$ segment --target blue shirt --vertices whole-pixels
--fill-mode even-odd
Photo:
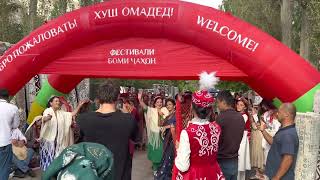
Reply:
[[[266,164],[266,174],[270,179],[274,177],[280,167],[283,155],[292,155],[294,158],[293,163],[287,172],[281,179],[282,180],[293,180],[295,176],[294,173],[296,162],[299,145],[299,141],[295,125],[291,125],[280,129],[279,130],[275,135],[273,138],[273,142],[269,151]]]

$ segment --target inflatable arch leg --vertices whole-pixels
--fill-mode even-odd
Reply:
[[[49,76],[47,81],[46,81],[36,97],[34,102],[32,102],[28,118],[27,120],[28,124],[32,123],[32,122],[36,116],[41,115],[47,106],[48,101],[50,97],[54,96],[64,96],[64,97],[83,79],[82,77],[74,76],[66,76],[53,75]]]
[[[319,89],[320,91],[320,83],[308,91],[303,95],[298,98],[294,101],[292,102],[294,103],[296,107],[298,112],[312,112],[313,110],[314,98],[315,94]],[[282,103],[282,101],[280,99],[276,98],[274,100],[273,98],[273,102],[278,108]]]

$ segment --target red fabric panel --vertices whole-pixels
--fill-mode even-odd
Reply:
[[[43,69],[40,73],[47,74],[79,75],[83,76],[96,77],[128,78],[135,79],[198,79],[198,75],[203,71],[211,72],[216,70],[218,76],[225,80],[232,79],[240,80],[248,76],[226,61],[212,54],[191,45],[163,39],[129,38],[121,40],[105,41],[99,42],[70,52],[63,57],[56,60]],[[133,50],[143,50],[147,49],[146,55],[127,55]],[[114,53],[121,53],[126,55],[110,55]],[[153,55],[147,55],[148,53]]]

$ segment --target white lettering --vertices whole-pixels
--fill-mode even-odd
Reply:
[[[206,28],[210,30],[214,27],[210,27],[213,26],[213,21],[211,20],[209,20],[206,27]]]
[[[123,16],[127,16],[130,15],[130,9],[127,7],[126,7],[122,9],[122,14]]]
[[[5,68],[6,66],[6,62],[7,64],[8,60],[7,58],[3,60],[2,63]]]
[[[110,10],[105,10],[107,11],[102,11],[103,18],[106,18],[108,13],[109,14],[110,14]]]
[[[34,47],[34,44],[31,44],[31,40],[29,41],[25,44],[26,48],[26,50],[30,49],[30,48]]]
[[[116,8],[117,9],[112,9],[110,17],[117,17],[118,15],[118,9]]]
[[[108,9],[104,11],[95,11],[95,19],[102,19],[107,17],[110,18],[118,16],[118,10],[117,8],[115,9]],[[101,15],[100,13],[102,13],[102,17]]]
[[[0,67],[0,71],[3,71],[5,67],[1,64]]]
[[[256,43],[256,44],[252,51],[254,52],[259,45],[259,43]]]
[[[100,11],[96,11],[94,12],[95,14],[95,19],[101,19],[100,13],[102,12]]]
[[[149,49],[148,51],[148,55],[155,55],[155,49]]]
[[[58,35],[57,31],[55,30],[57,29],[51,29],[50,32],[52,35],[52,37],[54,37]]]
[[[225,29],[227,29],[228,32],[229,30],[230,29],[226,26],[222,26],[220,29],[219,33],[223,36],[226,36],[227,34],[226,32],[225,35],[222,31]]]
[[[64,33],[64,32],[60,26],[58,28],[58,35],[60,33]]]
[[[51,34],[50,31],[47,31],[43,34],[45,39],[47,40],[51,38]]]
[[[20,55],[25,53],[26,49],[23,45],[19,47],[18,51],[20,54]]]
[[[202,17],[198,16],[198,20],[197,23],[199,26],[200,24],[202,28],[204,25],[205,24],[209,21],[208,19],[204,21],[204,17]]]
[[[131,58],[130,60],[134,65],[141,64],[148,65],[152,64],[156,64],[156,58]]]
[[[217,31],[217,30],[219,23],[214,21],[215,27],[214,25],[213,31],[217,33],[219,33],[219,31]]]
[[[134,55],[135,53],[134,49],[130,49],[132,50],[128,50],[130,51],[129,55]]]
[[[129,15],[140,16],[139,13],[139,7],[135,9],[133,8],[130,9],[131,14]]]
[[[41,36],[42,41],[45,41],[44,35],[42,34],[37,35],[40,36],[39,39],[39,41]],[[39,44],[41,42],[40,40]]]
[[[240,45],[241,43],[244,48],[245,46],[245,45],[248,39],[247,37],[242,39],[240,38],[242,38],[241,34],[238,34],[237,38],[235,39],[239,41],[238,42]],[[251,40],[250,39],[250,41],[251,41]]]
[[[25,53],[30,49],[31,49],[37,45],[45,41],[55,37],[59,35],[61,33],[68,31],[68,27],[71,29],[69,30],[76,28],[77,26],[77,22],[75,18],[72,22],[69,21],[56,28],[53,28],[48,30],[41,34],[39,34],[35,37],[31,37],[29,41],[26,42],[18,48],[12,51],[12,53],[8,55],[2,60],[0,65],[1,65],[0,71],[4,70],[7,66],[7,64],[13,62],[15,58]],[[62,29],[61,26],[65,28],[65,30]],[[69,24],[68,25],[68,26],[65,25]]]
[[[162,13],[162,18],[166,16],[170,18],[171,17],[170,10],[168,8],[164,8],[163,15]]]
[[[133,7],[124,7],[122,10],[122,15],[125,16],[144,16],[148,18],[149,17],[159,17],[163,18],[165,17],[169,17],[173,16],[174,8],[165,7],[167,8],[159,7],[151,7],[147,8]],[[95,12],[96,16],[96,17],[100,17],[99,19],[101,19],[101,17],[99,14],[100,13]]]
[[[148,10],[147,17],[155,17],[153,18],[157,17],[155,15],[155,8],[149,8]],[[152,9],[152,13],[151,11]]]
[[[39,44],[41,42],[40,37],[38,34],[38,38],[37,40],[34,36],[33,41],[34,46],[35,44]]]
[[[237,32],[233,30],[232,30],[230,31],[229,31],[227,35],[228,39],[232,41],[236,39],[237,35]],[[231,36],[233,32],[233,35],[234,33],[233,37]]]
[[[68,22],[69,24],[70,30],[71,30],[77,27],[77,22],[75,18],[73,24],[72,22]]]
[[[142,14],[147,17],[147,14],[145,8],[142,8],[140,14],[141,16]]]
[[[18,51],[18,50],[17,48],[14,52],[13,50],[13,54],[14,58],[15,58],[20,55]]]
[[[158,7],[156,9],[156,16],[161,16],[161,12],[162,8]]]
[[[8,55],[6,59],[7,62],[12,62],[13,58],[12,55]],[[9,61],[9,59],[10,59],[10,60]]]
[[[228,26],[223,26],[219,27],[219,23],[209,19],[205,19],[204,17],[198,16],[197,20],[197,24],[206,29],[211,30],[214,32],[219,34],[220,36],[227,37],[227,39],[233,41],[238,44],[247,49],[253,52],[256,50],[259,45],[260,44],[253,40],[248,37],[245,37],[241,34],[240,34],[235,30],[230,29]]]
[[[253,50],[254,46],[256,43],[252,40],[250,39],[246,46],[247,49],[252,50]]]
[[[108,58],[108,64],[129,64],[129,58]]]

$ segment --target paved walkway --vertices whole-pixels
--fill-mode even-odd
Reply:
[[[134,155],[133,165],[132,174],[132,180],[153,180],[153,173],[151,169],[151,164],[149,160],[147,159],[147,155],[146,151],[136,151]],[[41,178],[41,176],[40,171],[36,171],[37,175],[37,177],[36,178],[32,178],[28,177],[21,180],[40,180]],[[248,173],[247,171],[247,179],[255,173],[253,171],[249,171]],[[15,178],[10,179],[13,180],[19,180],[21,179]]]
[[[146,151],[136,151],[134,155],[133,165],[132,174],[132,180],[153,180],[153,173],[151,169],[151,165],[150,161],[147,160],[147,156]],[[37,172],[36,170],[37,176],[36,178],[27,177],[23,179],[15,178],[10,179],[13,180],[39,180],[41,179],[41,175],[39,169]]]

